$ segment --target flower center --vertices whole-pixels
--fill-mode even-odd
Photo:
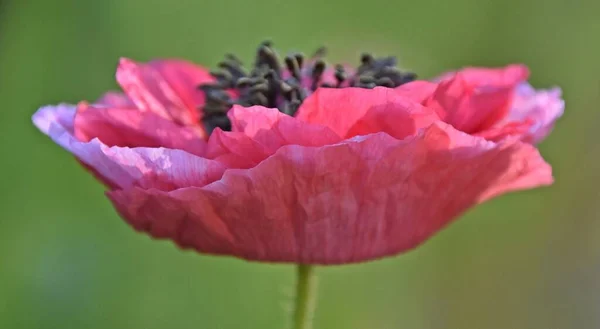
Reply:
[[[274,49],[271,42],[265,41],[257,49],[254,65],[249,72],[244,68],[242,63],[236,56],[229,54],[218,64],[219,70],[210,72],[217,82],[199,85],[200,90],[205,93],[205,104],[202,108],[204,125],[209,134],[217,127],[226,130],[231,130],[231,124],[226,113],[233,105],[250,106],[258,105],[278,109],[282,112],[294,116],[303,100],[319,87],[334,88],[356,87],[361,88],[373,88],[377,86],[395,87],[417,79],[414,73],[402,71],[396,67],[397,61],[395,57],[376,58],[368,52],[360,57],[360,66],[353,68],[338,64],[329,69],[324,60],[326,48],[319,48],[308,60],[302,53],[293,53],[284,57],[283,61]]]

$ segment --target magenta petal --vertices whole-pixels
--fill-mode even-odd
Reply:
[[[466,67],[458,71],[446,73],[441,77],[435,80],[441,81],[449,79],[458,74],[460,74],[467,84],[473,86],[513,86],[522,81],[526,80],[530,74],[529,69],[524,64],[513,64],[500,68]]]
[[[188,108],[193,110],[193,116],[195,121],[192,124],[196,123],[198,118],[194,115],[200,114],[197,110],[204,102],[204,93],[198,90],[199,84],[214,82],[215,79],[210,75],[209,70],[187,61],[174,59],[167,60],[154,60],[147,64],[157,70],[185,105]]]
[[[526,80],[529,74],[527,67],[520,65],[510,65],[501,69],[467,68],[454,73],[445,75],[440,81],[436,90],[423,104],[435,110],[444,121],[465,132],[474,134],[483,131],[492,127],[507,115],[515,89],[519,84]]]
[[[75,136],[81,141],[86,142],[96,138],[108,146],[135,147],[163,147],[183,150],[198,155],[203,155],[206,143],[197,133],[195,129],[180,126],[169,120],[150,112],[129,108],[96,108],[83,103],[78,106],[77,113],[75,117]]]
[[[145,188],[154,188],[167,191],[182,187],[197,186],[203,186],[220,178],[226,168],[219,162],[198,157],[184,151],[162,148],[143,148],[109,147],[96,139],[86,142],[79,141],[73,134],[72,129],[75,111],[75,107],[67,105],[42,107],[33,117],[34,124],[57,143],[75,156],[98,175],[105,183],[114,188],[129,188],[135,186]]]
[[[304,263],[331,264],[363,261],[404,252],[422,243],[468,208],[501,193],[551,184],[552,180],[551,168],[531,145],[511,140],[498,144],[464,134],[439,121],[415,136],[400,141],[384,133],[358,137],[324,147],[285,146],[252,169],[227,170],[220,180],[203,187],[189,187],[168,192],[151,189],[131,188],[109,192],[109,196],[122,216],[137,229],[156,237],[173,239],[181,246],[207,253],[231,255],[251,260]]]
[[[412,135],[419,129],[429,125],[439,118],[434,112],[403,95],[395,89],[379,87],[373,89],[351,88],[338,89],[330,88],[321,88],[307,98],[301,106],[296,116],[299,120],[328,127],[340,136],[345,138],[379,132],[385,132],[399,139]]]
[[[168,118],[185,125],[196,125],[199,119],[199,113],[196,109],[204,103],[204,94],[196,89],[199,84],[214,81],[207,70],[182,60],[157,60],[143,65],[127,59],[121,59],[116,76],[117,80],[128,96],[136,104],[139,109],[153,112],[163,117]]]

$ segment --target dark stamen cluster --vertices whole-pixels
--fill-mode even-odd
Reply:
[[[251,71],[247,72],[238,58],[230,54],[226,55],[224,60],[218,64],[219,70],[210,73],[216,80],[215,83],[199,85],[200,90],[205,93],[205,104],[202,109],[203,113],[203,121],[208,133],[217,127],[226,130],[231,130],[231,124],[225,113],[235,104],[246,106],[259,105],[272,108],[277,108],[282,112],[293,116],[304,99],[319,87],[338,88],[348,87],[373,88],[377,86],[396,87],[416,79],[416,74],[409,72],[403,72],[396,67],[397,62],[395,57],[376,58],[369,54],[362,54],[361,59],[361,64],[351,76],[342,65],[334,65],[334,74],[335,82],[323,82],[323,76],[326,71],[327,66],[323,59],[326,53],[326,48],[319,48],[307,61],[302,53],[293,53],[284,57],[283,64],[270,42],[263,42],[258,48],[254,65]]]
[[[361,64],[358,68],[355,76],[352,85],[356,87],[369,88],[373,88],[377,86],[383,86],[393,88],[416,79],[416,74],[411,72],[402,72],[396,67],[397,63],[396,57],[388,57],[377,59],[367,52],[361,56]]]

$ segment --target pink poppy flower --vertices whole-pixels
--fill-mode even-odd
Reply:
[[[210,74],[204,69],[183,61],[156,61],[144,65],[122,59],[116,74],[125,94],[109,93],[96,102],[42,107],[33,117],[34,125],[71,153],[108,186],[107,195],[121,216],[137,230],[207,254],[228,255],[256,261],[331,264],[359,262],[401,253],[419,245],[471,207],[503,193],[552,184],[551,168],[532,144],[545,137],[564,107],[558,90],[536,91],[526,84],[528,72],[524,66],[512,66],[502,69],[464,69],[434,82],[414,81],[415,75],[397,69],[392,58],[377,59],[365,54],[356,70],[344,65],[328,70],[319,56],[305,61],[303,55],[291,54],[281,64],[270,44],[262,44],[252,71],[248,74],[233,55],[220,64],[222,71]]]

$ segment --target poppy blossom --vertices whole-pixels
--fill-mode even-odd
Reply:
[[[545,162],[534,145],[546,136],[565,107],[558,89],[537,91],[526,83],[529,72],[525,66],[513,65],[498,69],[466,68],[430,81],[416,80],[416,75],[398,69],[394,58],[376,58],[366,53],[357,68],[342,64],[328,69],[320,51],[310,58],[292,53],[281,61],[269,43],[260,45],[253,68],[248,73],[236,57],[228,55],[215,73],[181,60],[164,60],[141,64],[123,58],[115,74],[124,93],[109,92],[95,102],[41,107],[33,117],[34,125],[68,151],[108,187],[107,195],[120,215],[137,230],[157,238],[173,240],[178,246],[209,254],[228,255],[256,261],[310,264],[338,264],[365,261],[401,253],[421,244],[469,208],[500,194],[552,184],[551,166]]]

